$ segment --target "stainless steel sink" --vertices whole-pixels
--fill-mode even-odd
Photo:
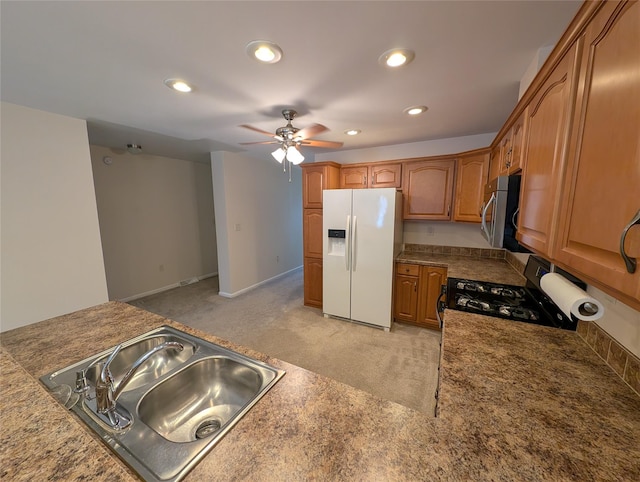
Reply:
[[[77,372],[85,369],[89,392],[71,410],[99,435],[103,441],[146,481],[177,481],[182,479],[286,372],[168,326],[164,326],[126,342],[111,363],[113,378],[118,382],[137,359],[154,348],[166,342],[177,342],[184,346],[183,350],[161,350],[142,365],[119,396],[116,409],[130,415],[133,423],[122,431],[108,426],[97,412],[95,394],[95,386],[99,376],[98,366],[112,353],[111,349],[44,376],[40,380],[52,391],[63,385],[75,386]]]

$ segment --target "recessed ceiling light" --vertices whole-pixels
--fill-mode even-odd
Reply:
[[[379,58],[379,63],[385,66],[394,68],[399,67],[405,65],[409,63],[414,59],[415,55],[413,51],[406,49],[392,49],[383,53]]]
[[[167,87],[180,92],[187,93],[192,91],[192,87],[185,81],[181,79],[167,79],[163,82]]]
[[[354,136],[359,134],[360,132],[361,134],[361,130],[355,129],[352,129],[344,131],[344,133],[350,136]]]
[[[261,40],[250,41],[246,48],[247,54],[253,59],[263,63],[276,63],[282,59],[282,51],[280,47],[273,42]]]
[[[403,111],[404,113],[412,116],[416,116],[421,114],[427,111],[427,107],[425,106],[413,106],[407,108]]]

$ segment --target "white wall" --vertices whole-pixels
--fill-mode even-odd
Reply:
[[[522,97],[540,69],[548,57],[554,46],[545,46],[547,47],[542,47],[537,50],[535,55],[527,69],[523,75],[520,82],[519,93],[518,99],[522,98]]]
[[[1,103],[1,214],[2,222],[1,257],[2,261],[1,284],[1,313],[0,330],[5,331],[108,301],[86,126],[85,121],[6,103]]]
[[[271,158],[253,158],[244,153],[212,152],[211,155],[219,266],[220,294],[224,296],[235,296],[268,280],[302,266],[302,221],[301,168],[293,167],[293,181],[289,184],[287,175],[282,172],[282,167]]]
[[[110,299],[129,300],[177,286],[183,281],[203,278],[217,273],[217,253],[215,235],[211,166],[207,164],[146,154],[133,155],[122,149],[112,149],[100,146],[90,146],[109,297]],[[105,156],[112,160],[111,164],[103,163]]]
[[[462,137],[441,139],[435,140],[361,149],[355,149],[315,155],[315,162],[328,161],[333,161],[344,164],[390,160],[453,154],[489,146],[498,133],[489,133]]]

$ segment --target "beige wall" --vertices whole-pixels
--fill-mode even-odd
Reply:
[[[271,158],[253,158],[245,153],[211,152],[218,247],[220,295],[233,297],[282,274],[297,268],[302,265],[302,228],[301,169],[295,166],[292,173],[293,181],[289,184],[287,175],[282,172],[282,167]]]
[[[90,148],[108,288],[110,299],[128,300],[177,286],[182,282],[209,276],[217,272],[215,229],[210,165],[206,164],[146,154],[131,155],[127,151],[92,145]],[[104,162],[105,156],[111,158],[111,165]]]
[[[1,261],[1,313],[0,330],[4,331],[98,304],[108,300],[90,159],[86,122],[81,120],[2,102],[1,107]]]

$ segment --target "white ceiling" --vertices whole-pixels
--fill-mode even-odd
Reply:
[[[316,138],[344,142],[343,150],[496,132],[517,103],[519,82],[540,47],[555,44],[579,7],[582,1],[204,1],[148,1],[18,2],[1,1],[1,100],[87,120],[91,143],[122,149],[128,143],[141,144],[146,153],[201,160],[212,150],[246,151],[260,157],[273,150],[272,146],[239,146],[241,142],[270,140],[238,125],[248,124],[270,132],[285,124],[280,112],[284,107],[297,109],[296,128],[319,122],[331,130]],[[283,49],[283,59],[278,64],[262,65],[246,56],[245,45],[255,39],[270,39]],[[393,71],[379,65],[378,56],[395,46],[412,49],[416,55],[412,64]],[[175,77],[189,80],[196,88],[190,95],[168,90],[162,80]],[[402,113],[406,107],[418,104],[428,105],[427,113],[413,119]],[[349,137],[343,131],[353,128],[363,130],[359,136]]]

